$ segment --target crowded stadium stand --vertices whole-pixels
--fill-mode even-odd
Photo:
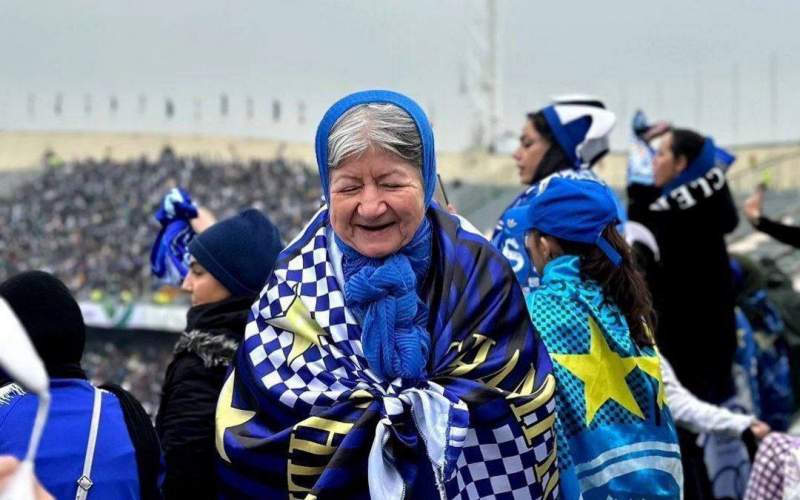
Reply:
[[[280,229],[286,243],[291,240],[321,203],[311,145],[290,145],[246,140],[117,136],[77,137],[27,133],[15,156],[0,155],[0,255],[0,281],[25,269],[46,269],[61,278],[77,296],[90,330],[85,364],[93,380],[118,382],[133,392],[152,416],[156,412],[164,371],[178,332],[184,327],[188,301],[178,290],[158,283],[150,274],[149,250],[160,227],[153,217],[165,193],[173,186],[183,186],[198,204],[210,209],[218,218],[228,217],[249,206],[263,210]],[[510,157],[480,153],[440,153],[439,163],[449,201],[487,235],[504,208],[521,189]],[[800,220],[800,205],[795,194],[800,182],[795,173],[800,163],[800,146],[784,145],[734,149],[739,159],[730,174],[730,183],[739,202],[759,183],[766,182],[770,189],[766,210],[773,217]],[[732,251],[767,259],[796,280],[800,273],[800,259],[793,252],[758,233],[744,219],[730,239]],[[597,169],[619,194],[624,193],[626,154],[612,152]]]
[[[107,159],[89,159],[65,163],[53,153],[46,155],[40,174],[16,188],[10,197],[0,200],[0,251],[6,257],[0,265],[0,277],[4,278],[25,269],[47,269],[63,279],[79,298],[87,298],[92,292],[140,298],[150,295],[157,285],[150,277],[148,262],[149,251],[159,227],[153,216],[164,194],[172,187],[181,186],[190,192],[195,200],[220,218],[228,217],[247,207],[254,207],[266,212],[285,235],[293,235],[318,206],[319,190],[309,170],[281,159],[261,161],[218,163],[198,157],[178,157],[168,148],[157,159],[151,160],[145,158],[121,162]]]
[[[89,158],[64,161],[56,151],[42,152],[39,165],[7,167],[0,171],[0,255],[0,281],[23,270],[40,269],[52,272],[68,285],[78,298],[90,333],[84,365],[94,381],[120,383],[141,401],[152,416],[157,408],[160,388],[176,335],[184,326],[188,300],[176,289],[164,286],[150,275],[149,252],[160,226],[153,217],[165,193],[174,185],[186,188],[197,202],[222,219],[251,206],[266,212],[288,241],[319,206],[320,193],[314,172],[300,160],[277,157],[261,160],[177,155],[169,146],[156,155],[127,159]]]

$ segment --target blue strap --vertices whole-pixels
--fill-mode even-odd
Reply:
[[[595,243],[606,255],[616,267],[619,267],[622,259],[620,255],[602,235],[599,235]]]

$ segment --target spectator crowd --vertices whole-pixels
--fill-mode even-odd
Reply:
[[[318,207],[320,192],[312,172],[303,165],[281,159],[223,162],[196,157],[177,156],[168,148],[157,158],[122,161],[89,159],[73,162],[46,161],[43,173],[0,201],[0,281],[25,269],[46,269],[62,279],[79,298],[87,298],[95,289],[114,297],[122,294],[142,298],[159,285],[151,276],[147,258],[159,227],[153,217],[166,191],[178,185],[189,191],[195,200],[222,219],[251,206],[267,213],[284,235],[293,235]]]

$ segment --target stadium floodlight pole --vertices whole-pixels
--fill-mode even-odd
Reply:
[[[481,11],[468,26],[469,48],[466,57],[465,74],[460,82],[461,92],[467,95],[473,111],[474,120],[471,133],[472,137],[472,147],[487,150],[494,150],[498,139],[498,134],[501,102],[499,80],[499,38],[497,0],[483,0]]]
[[[0,343],[3,347],[0,351],[0,365],[10,377],[38,396],[38,405],[26,455],[19,468],[0,495],[0,500],[34,500],[34,462],[39,443],[46,423],[50,405],[49,383],[47,373],[24,328],[5,300],[0,297]]]
[[[740,73],[738,64],[734,64],[732,67],[732,75],[731,82],[732,86],[731,93],[732,91],[731,105],[732,139],[732,143],[737,144],[739,140],[739,121],[740,87]]]
[[[770,112],[771,134],[770,140],[773,141],[777,140],[778,134],[778,116],[779,112],[778,103],[778,63],[776,51],[771,51],[769,59],[769,69],[770,91]]]
[[[497,149],[500,109],[500,96],[499,79],[500,75],[499,66],[499,38],[498,21],[497,0],[486,0],[487,4],[487,27],[488,49],[488,78],[487,85],[489,93],[489,116],[488,137],[489,141],[488,145],[490,152],[494,153]]]

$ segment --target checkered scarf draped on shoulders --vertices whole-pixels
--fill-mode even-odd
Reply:
[[[361,347],[361,328],[345,304],[328,251],[328,212],[324,207],[279,258],[272,276],[252,310],[243,343],[221,393],[216,416],[216,440],[223,498],[368,498],[380,471],[371,466],[376,448],[390,451],[405,493],[415,498],[557,498],[558,480],[553,424],[555,382],[549,357],[529,322],[522,294],[505,259],[466,222],[433,206],[427,213],[433,232],[433,260],[419,293],[430,309],[428,327],[432,341],[428,380],[409,388],[403,380],[382,381],[370,371]],[[426,437],[420,415],[436,415],[420,405],[409,410],[410,401],[423,391],[436,394],[427,401],[445,401],[450,408],[445,424],[437,428],[448,435],[442,447],[443,466],[431,473],[431,462],[424,457],[434,447]],[[390,429],[379,443],[376,437],[382,425]]]

